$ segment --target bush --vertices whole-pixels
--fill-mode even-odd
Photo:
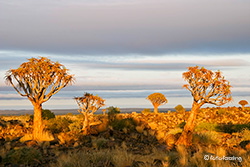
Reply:
[[[47,125],[47,130],[48,130],[53,133],[67,132],[71,129],[69,129],[69,125],[73,122],[70,118],[66,117],[60,117],[56,118],[48,120]]]
[[[218,127],[218,124],[214,123],[215,124],[209,123],[203,122],[205,123],[201,123],[197,125],[194,129],[194,130],[198,132],[199,131],[204,131],[202,130],[211,131],[217,131]]]
[[[42,118],[43,120],[47,120],[55,118],[55,114],[49,110],[47,109],[42,109]],[[32,121],[33,123],[34,115],[30,115],[30,121]]]
[[[111,122],[115,119],[115,115],[120,113],[120,109],[118,107],[114,107],[112,106],[107,108],[108,112],[108,118],[110,121]]]
[[[111,124],[112,127],[116,130],[121,130],[125,128],[130,129],[134,129],[135,127],[135,123],[132,118],[125,118],[127,119],[117,120],[115,119]]]
[[[147,114],[151,113],[151,110],[148,108],[146,108],[140,112],[143,114]]]
[[[23,148],[15,150],[16,149],[14,149],[7,153],[7,154],[4,160],[6,164],[7,163],[16,164],[31,165],[31,166],[35,164],[33,163],[36,163],[41,160],[42,157],[40,152],[37,150],[33,148],[29,148],[25,147]]]
[[[186,122],[184,120],[183,122],[177,125],[177,127],[178,127],[182,129],[183,129],[186,124]]]
[[[176,111],[181,114],[185,113],[185,108],[181,105],[177,105],[175,108]]]
[[[69,125],[69,130],[73,132],[77,132],[77,133],[81,132],[83,123],[81,122],[83,121],[77,120],[75,121]]]
[[[102,137],[100,138],[94,139],[92,142],[93,146],[97,148],[98,149],[105,148],[107,145],[107,139],[106,139]]]

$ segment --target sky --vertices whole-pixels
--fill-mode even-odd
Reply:
[[[29,58],[41,56],[47,57],[54,61],[58,61],[70,69],[70,73],[75,75],[76,81],[72,86],[66,87],[44,104],[44,108],[55,109],[78,108],[73,99],[76,96],[82,96],[86,91],[106,98],[106,106],[131,107],[149,108],[153,106],[145,98],[153,92],[161,92],[167,97],[168,103],[162,107],[172,108],[181,103],[185,107],[192,107],[192,98],[189,92],[181,87],[185,82],[182,77],[182,73],[187,71],[187,67],[198,65],[215,71],[220,70],[233,87],[232,89],[233,101],[228,106],[239,106],[238,101],[242,99],[250,100],[250,0],[191,0],[187,1],[175,0],[129,0],[125,1],[119,0],[74,0],[68,1],[60,0],[0,0],[0,109],[32,109],[31,103],[24,97],[19,96],[12,87],[5,84],[4,77],[9,68],[15,69]]]

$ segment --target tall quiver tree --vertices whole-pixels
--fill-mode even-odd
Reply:
[[[74,98],[77,103],[79,107],[79,109],[78,111],[84,115],[84,118],[82,131],[85,135],[89,134],[90,127],[89,120],[90,116],[94,116],[93,115],[97,110],[105,105],[105,100],[97,95],[94,95],[89,93],[85,93],[84,96],[80,97],[76,97]]]
[[[159,106],[167,103],[167,100],[165,96],[161,93],[152,93],[154,94],[150,94],[146,99],[147,99],[151,102],[154,107],[154,113],[158,113],[158,108]]]
[[[183,78],[189,83],[183,86],[184,87],[190,91],[192,96],[193,96],[193,103],[189,118],[188,119],[185,126],[184,125],[184,130],[176,143],[176,145],[181,145],[190,146],[192,143],[193,134],[193,130],[195,125],[194,122],[196,118],[199,109],[202,105],[206,103],[213,104],[219,106],[223,105],[230,101],[231,101],[231,94],[229,82],[222,76],[220,71],[214,72],[211,71],[204,68],[200,68],[197,66],[193,67],[189,67],[187,72],[183,72]]]
[[[41,114],[42,112],[42,104],[47,101],[55,94],[59,92],[63,88],[70,84],[74,81],[74,77],[68,73],[68,69],[67,69],[61,64],[57,62],[54,62],[47,58],[43,57],[33,58],[27,60],[29,61],[20,65],[18,69],[11,69],[6,73],[6,79],[7,83],[11,84],[18,93],[22,96],[26,97],[30,100],[33,105],[34,109],[33,135],[33,140],[41,140],[43,133],[43,127]]]

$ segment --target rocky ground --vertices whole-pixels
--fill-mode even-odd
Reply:
[[[62,115],[50,120],[44,120],[48,134],[43,142],[31,141],[32,124],[29,120],[29,116],[2,116],[0,120],[0,164],[4,166],[11,166],[15,165],[28,166],[45,166],[59,164],[58,159],[66,154],[80,152],[84,152],[93,155],[93,153],[103,152],[103,150],[111,150],[122,149],[135,157],[138,155],[154,157],[155,152],[160,152],[169,158],[175,153],[181,154],[174,145],[181,133],[186,120],[189,116],[189,112],[181,113],[173,112],[156,114],[152,113],[144,113],[116,114],[112,120],[106,115],[96,115],[91,120],[91,128],[90,135],[81,134],[82,116],[72,115]],[[197,118],[194,139],[194,146],[190,148],[190,158],[201,149],[205,152],[207,151],[212,154],[216,154],[219,148],[223,149],[226,155],[235,153],[248,156],[248,152],[250,152],[250,108],[246,108],[243,112],[241,108],[231,107],[229,108],[208,108],[200,110]],[[170,165],[172,161],[155,157],[150,165],[166,166],[166,160]],[[107,160],[100,166],[113,166],[118,161],[111,160]],[[133,160],[129,166],[140,166],[136,160]],[[246,164],[250,160],[245,158]],[[147,159],[144,164],[145,167]]]

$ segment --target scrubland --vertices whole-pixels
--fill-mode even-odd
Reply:
[[[200,108],[195,124],[193,143],[191,147],[174,146],[183,129],[190,112],[151,113],[148,109],[140,113],[122,114],[107,114],[93,115],[90,119],[90,131],[88,135],[82,133],[82,129],[84,116],[71,114],[63,115],[58,115],[54,118],[43,119],[45,129],[43,141],[36,141],[32,140],[32,123],[30,115],[14,116],[0,116],[0,165],[5,166],[30,166],[89,167],[128,167],[175,166],[197,166],[201,167],[210,166],[239,166],[246,167],[250,166],[250,108],[245,106],[245,109],[235,107],[219,108]],[[222,160],[204,159],[207,155],[210,157],[241,157],[241,159],[227,160]]]

